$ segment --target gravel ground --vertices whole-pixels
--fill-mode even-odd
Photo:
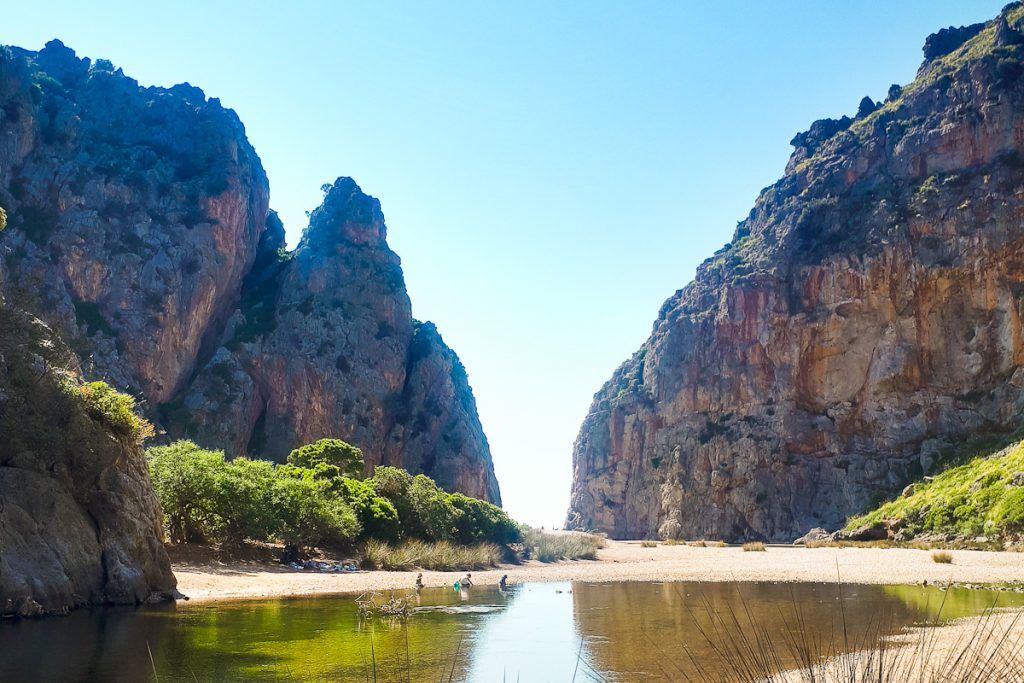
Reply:
[[[879,584],[915,584],[923,582],[993,583],[1024,582],[1024,553],[954,550],[952,564],[933,563],[930,551],[905,549],[768,547],[765,552],[744,552],[738,547],[693,547],[681,545],[644,548],[637,542],[611,540],[595,561],[574,561],[545,564],[534,561],[472,573],[476,584],[496,584],[502,574],[508,574],[510,583],[550,581],[698,581],[709,582],[734,581],[833,582],[839,578],[846,583]],[[298,596],[412,588],[417,572],[390,572],[378,571],[343,574],[291,570],[272,563],[208,562],[174,564],[180,591],[194,600],[207,601],[252,598]],[[450,585],[465,572],[427,572],[423,572],[425,586]]]

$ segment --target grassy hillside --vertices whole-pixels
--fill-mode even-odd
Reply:
[[[965,464],[946,471],[929,481],[916,484],[911,495],[898,498],[865,515],[851,519],[846,530],[882,523],[891,524],[903,529],[906,536],[928,533],[939,534],[953,534],[960,537],[986,536],[990,538],[1017,539],[1024,537],[1024,440],[990,456],[976,458]]]

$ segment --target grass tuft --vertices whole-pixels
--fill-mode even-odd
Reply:
[[[656,548],[659,544],[655,541],[651,540],[643,540],[640,544],[642,548]]]
[[[461,546],[445,541],[430,543],[416,540],[408,541],[396,546],[383,541],[370,539],[363,546],[363,554],[362,565],[367,568],[390,570],[408,570],[417,569],[440,570],[460,570],[481,569],[495,566],[502,561],[502,550],[494,544],[484,544],[469,546]]]
[[[575,531],[571,532],[549,532],[542,530],[529,528],[524,530],[523,535],[524,555],[527,559],[534,558],[544,562],[552,562],[560,560],[596,559],[598,549],[605,547],[605,539],[599,535]]]
[[[934,551],[931,555],[932,561],[936,563],[947,564],[951,564],[953,560],[953,556],[951,552],[945,551]]]
[[[766,547],[764,543],[760,542],[748,542],[743,544],[742,549],[745,552],[762,552],[766,551]]]

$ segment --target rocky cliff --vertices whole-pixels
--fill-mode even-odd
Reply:
[[[856,118],[819,121],[793,139],[795,150],[782,179],[763,191],[731,242],[700,266],[695,281],[665,301],[646,343],[597,394],[576,442],[569,523],[619,536],[790,540],[815,526],[836,527],[915,478],[934,470],[958,442],[1018,428],[1024,399],[1024,309],[1024,48],[1020,26],[1024,9],[1014,3],[988,24],[945,30],[929,38],[922,67],[911,85],[891,88],[885,103],[863,100]]]
[[[224,446],[230,454],[252,453],[282,461],[294,446],[336,434],[362,447],[368,470],[377,465],[390,465],[428,474],[444,488],[500,503],[489,451],[464,368],[431,324],[414,322],[398,257],[387,246],[385,224],[378,201],[366,195],[347,177],[325,188],[324,203],[311,214],[310,224],[294,253],[279,252],[284,235],[274,219],[251,274],[242,289],[242,305],[230,320],[220,346],[179,401],[168,407],[166,423],[171,432]]]
[[[291,448],[324,437],[340,437],[364,448],[369,466],[394,463],[432,476],[444,487],[500,502],[489,450],[462,367],[432,326],[414,323],[398,257],[388,247],[380,205],[346,178],[329,187],[297,250],[286,252],[283,227],[269,208],[267,178],[236,114],[188,83],[170,88],[141,87],[105,60],[81,59],[57,40],[37,53],[10,47],[0,50],[0,203],[10,222],[0,241],[0,297],[43,318],[76,352],[86,376],[103,379],[144,399],[143,407],[160,429],[230,453],[282,459]]]
[[[144,457],[135,435],[124,433],[87,406],[74,367],[76,360],[37,318],[0,306],[0,467],[0,616],[61,613],[84,604],[132,604],[153,599],[171,599],[176,585],[163,544],[160,508],[150,484]]]

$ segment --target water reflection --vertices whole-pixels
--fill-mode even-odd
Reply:
[[[464,596],[450,589],[423,589],[415,612],[406,624],[375,620],[360,623],[352,598],[244,602],[157,609],[101,609],[77,612],[66,618],[0,624],[0,681],[15,683],[22,681],[152,681],[154,666],[162,682],[281,680],[367,681],[426,681],[571,681],[679,680],[683,672],[694,673],[691,656],[711,668],[716,656],[706,637],[719,624],[736,622],[732,631],[715,637],[738,639],[748,618],[778,635],[792,637],[801,619],[807,632],[826,640],[845,618],[848,630],[890,633],[934,618],[941,603],[944,619],[977,614],[998,598],[1000,605],[1024,605],[1022,595],[902,586],[845,586],[842,603],[834,584],[794,584],[576,583],[515,585],[505,592],[478,585]]]

